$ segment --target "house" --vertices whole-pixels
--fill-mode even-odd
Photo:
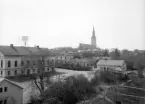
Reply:
[[[75,65],[79,65],[83,67],[89,67],[94,68],[94,66],[96,62],[97,61],[93,58],[87,58],[77,59],[77,58],[71,61],[71,63]]]
[[[0,78],[0,104],[23,104],[23,87],[22,87],[16,83],[5,78]]]
[[[120,70],[125,71],[127,70],[126,65],[124,60],[99,60],[97,64],[97,69],[105,70],[109,70],[112,69],[110,70],[122,71]]]
[[[9,46],[0,46],[0,76],[2,77],[15,76],[21,74],[27,74],[25,75],[35,73],[37,72],[36,63],[38,61],[43,59],[41,58],[48,57],[50,55],[49,50],[46,48],[40,48],[39,46],[35,47],[29,47],[19,46],[15,46],[12,44]],[[24,68],[26,64],[32,67],[29,67],[25,68],[25,72],[23,69]],[[46,68],[47,70],[47,67]]]
[[[60,55],[57,55],[56,58],[55,58],[57,63],[62,63],[60,62],[65,63],[66,63],[73,59],[75,57],[73,55],[69,53],[63,52],[64,53],[60,53]]]

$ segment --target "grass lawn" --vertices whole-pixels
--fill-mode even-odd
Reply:
[[[32,79],[31,76],[32,75],[23,75],[19,76],[15,76],[7,77],[7,79],[18,82],[22,82],[29,81]],[[64,73],[58,72],[45,72],[44,75],[46,77],[53,77],[53,76],[62,74]],[[33,76],[37,76],[37,74],[32,74]]]

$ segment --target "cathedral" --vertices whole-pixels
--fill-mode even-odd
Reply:
[[[95,34],[95,30],[93,26],[93,29],[91,39],[91,44],[87,44],[81,43],[79,45],[79,49],[82,50],[92,50],[97,49],[96,38]]]

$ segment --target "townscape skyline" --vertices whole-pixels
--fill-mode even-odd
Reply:
[[[90,40],[92,35],[93,27],[94,26],[96,34],[97,46],[104,49],[105,48],[111,49],[112,48],[125,49],[132,50],[136,49],[145,50],[145,35],[144,37],[145,32],[144,27],[145,29],[144,14],[144,0],[109,0],[109,2],[106,0],[75,0],[71,1],[63,0],[59,1],[59,0],[50,1],[44,0],[40,1],[36,0],[24,0],[26,1],[16,0],[11,1],[9,0],[0,1],[0,14],[1,12],[0,21],[0,45],[7,45],[14,44],[15,46],[22,45],[22,41],[20,39],[21,36],[29,36],[28,46],[38,45],[41,47],[55,48],[56,47],[69,47],[78,48],[79,43],[83,43],[90,44],[91,42]]]

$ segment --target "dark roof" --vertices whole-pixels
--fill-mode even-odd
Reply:
[[[97,48],[89,44],[80,43],[79,45],[79,49],[95,49]]]
[[[43,56],[46,55],[50,55],[50,53],[48,49],[46,48],[33,47],[29,47],[17,46],[0,46],[0,51],[3,55],[8,56],[19,56],[34,55],[39,55]]]

